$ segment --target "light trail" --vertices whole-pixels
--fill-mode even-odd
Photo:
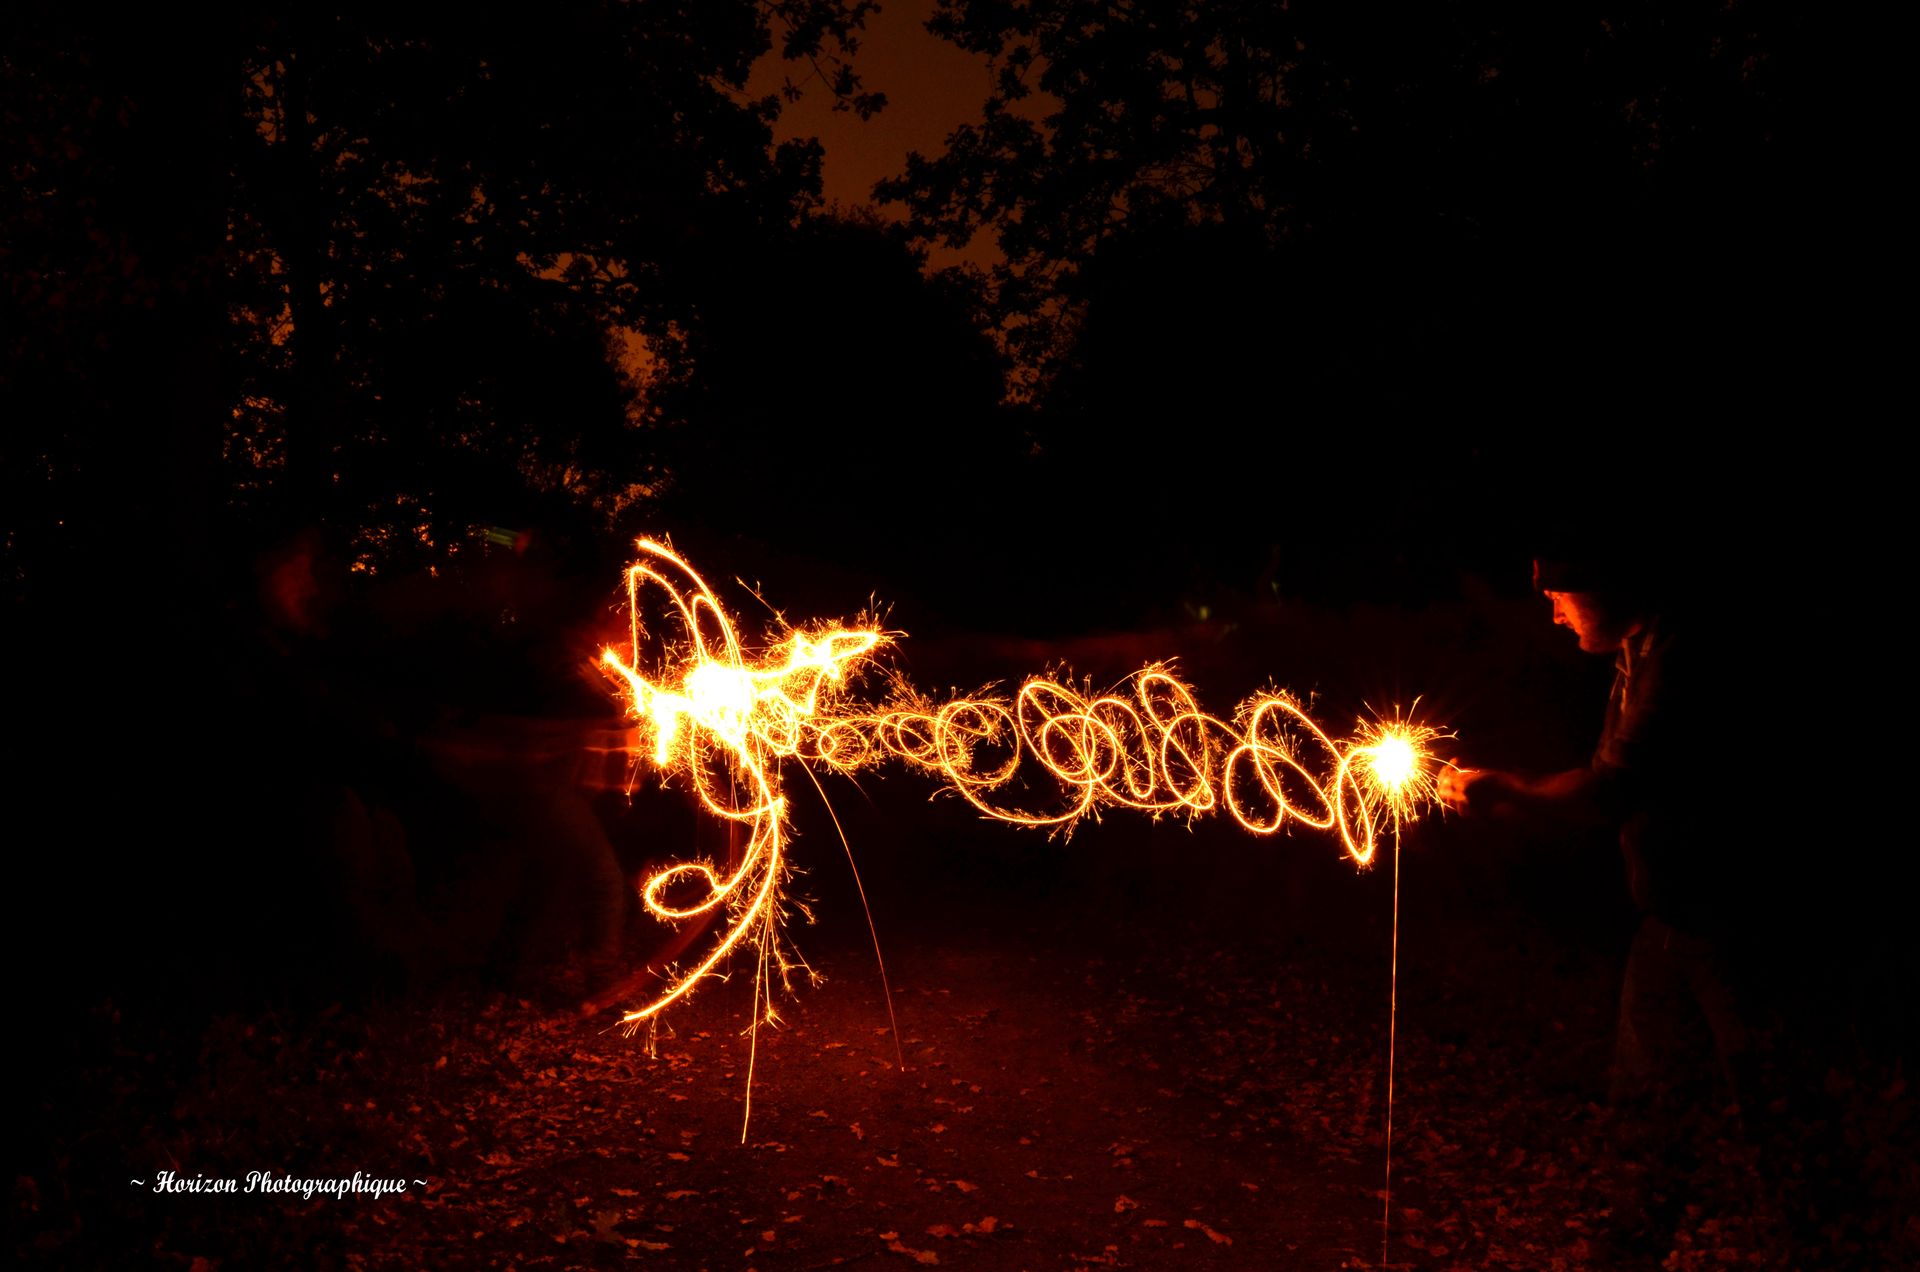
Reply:
[[[1069,834],[1084,819],[1117,810],[1195,818],[1223,810],[1251,834],[1273,835],[1294,824],[1331,835],[1359,868],[1373,864],[1383,828],[1398,829],[1432,801],[1437,765],[1427,746],[1439,732],[1409,719],[1360,723],[1352,736],[1336,741],[1294,696],[1274,689],[1243,701],[1230,719],[1207,713],[1168,663],[1151,663],[1102,693],[1063,677],[1030,677],[1010,696],[981,695],[934,703],[894,676],[884,703],[856,700],[851,684],[894,637],[876,624],[792,629],[763,649],[748,650],[725,608],[691,564],[663,542],[644,538],[626,575],[629,633],[626,649],[605,648],[599,664],[618,686],[636,729],[635,763],[650,762],[669,781],[684,783],[711,814],[746,828],[747,842],[737,863],[677,862],[655,873],[640,888],[645,908],[663,921],[678,922],[722,911],[725,926],[705,955],[670,971],[659,993],[621,1017],[633,1029],[683,998],[745,942],[756,962],[753,1028],[777,1020],[768,982],[777,974],[785,985],[794,969],[779,940],[789,807],[779,772],[784,761],[842,775],[890,761],[925,772],[993,820]],[[1397,867],[1396,863],[1393,991],[1397,995]],[[1390,1181],[1392,1027],[1390,1023],[1388,1119]]]
[[[696,918],[724,906],[729,920],[714,947],[691,967],[674,973],[660,995],[622,1016],[629,1026],[650,1019],[682,997],[751,934],[763,961],[771,959],[784,979],[793,968],[777,951],[778,888],[785,875],[786,801],[777,776],[777,761],[797,754],[803,722],[821,712],[824,697],[838,697],[848,665],[885,639],[879,631],[834,629],[814,637],[796,631],[772,654],[750,662],[726,611],[692,566],[661,542],[640,540],[641,560],[627,570],[630,636],[626,657],[612,647],[603,650],[600,666],[625,686],[628,710],[638,725],[640,748],[665,775],[685,781],[708,811],[748,831],[741,859],[724,872],[703,861],[675,863],[649,877],[640,892],[648,911],[669,922]],[[642,592],[659,590],[680,631],[651,639],[643,622]],[[666,667],[656,679],[640,670],[651,642]]]

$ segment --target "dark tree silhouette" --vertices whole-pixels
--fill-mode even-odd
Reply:
[[[76,933],[75,974],[137,975],[262,929],[323,931],[328,829],[311,811],[373,771],[400,784],[410,739],[436,713],[589,711],[601,700],[579,684],[580,636],[618,574],[597,569],[612,515],[668,489],[674,423],[636,393],[628,347],[643,344],[662,383],[698,384],[701,368],[752,364],[728,340],[780,341],[808,301],[727,328],[701,290],[729,259],[774,261],[818,203],[819,147],[771,140],[780,99],[744,93],[749,68],[774,45],[821,66],[850,110],[876,109],[849,69],[866,0],[744,0],[693,5],[593,4],[533,17],[466,12],[456,22],[411,6],[223,8],[119,15],[31,2],[1,17],[0,144],[10,178],[0,196],[5,366],[0,371],[0,528],[9,611],[0,632],[15,666],[55,669],[10,697],[11,722],[33,749],[18,775],[22,822],[50,829],[15,881],[46,929]],[[481,552],[475,528],[533,524],[537,551]],[[124,953],[176,928],[193,949],[138,962]],[[783,365],[791,390],[824,376],[825,361]],[[881,324],[887,315],[842,303],[834,311]],[[822,360],[835,337],[821,330],[805,343]],[[106,739],[139,734],[133,755]]]
[[[87,571],[146,552],[177,556],[190,583],[211,535],[208,516],[228,399],[222,387],[226,323],[217,265],[225,232],[224,128],[238,102],[237,47],[211,22],[133,13],[116,22],[53,21],[51,5],[11,7],[4,21],[0,141],[9,174],[0,198],[0,278],[4,278],[4,361],[0,363],[0,528],[8,600],[17,601],[62,579],[76,580],[75,594],[109,592],[114,584]]]
[[[1153,574],[1222,573],[1249,584],[1283,538],[1294,561],[1304,541],[1335,572],[1390,579],[1394,560],[1429,543],[1438,561],[1459,556],[1458,534],[1408,536],[1407,526],[1480,524],[1480,538],[1518,538],[1488,484],[1591,468],[1575,461],[1625,419],[1776,410],[1807,390],[1808,297],[1821,270],[1809,212],[1827,197],[1815,180],[1800,14],[1772,3],[1548,7],[1508,4],[997,3],[945,0],[929,28],[992,61],[994,76],[981,123],[957,130],[943,154],[915,157],[876,193],[904,205],[918,241],[958,245],[990,233],[1006,257],[983,276],[981,322],[997,332],[1018,369],[1010,391],[1038,405],[1041,464],[1087,489],[1125,490],[1179,535]],[[1399,510],[1377,525],[1352,514],[1375,505]],[[1525,437],[1501,438],[1488,425],[1524,424]]]
[[[335,527],[371,564],[441,555],[473,525],[520,516],[529,491],[558,491],[607,511],[658,479],[611,340],[619,330],[663,336],[698,302],[664,277],[666,264],[783,230],[818,200],[818,147],[771,142],[779,100],[745,95],[749,67],[778,40],[786,56],[814,61],[850,110],[877,110],[848,63],[872,0],[772,0],[687,6],[592,4],[540,16],[470,13],[454,24],[413,6],[270,7],[124,18],[35,3],[9,11],[5,61],[7,349],[6,553],[15,595],[109,559],[130,524],[202,561],[220,519],[254,532],[317,522]]]
[[[1789,6],[1597,4],[1570,9],[1506,4],[1353,6],[1243,3],[1090,4],[1070,0],[1012,5],[944,0],[928,27],[962,48],[991,57],[995,75],[980,124],[956,130],[944,155],[910,157],[905,173],[878,192],[907,206],[921,237],[959,246],[983,231],[997,236],[1006,261],[992,271],[992,317],[1035,378],[1070,360],[1074,334],[1102,283],[1089,268],[1129,242],[1150,241],[1156,257],[1176,234],[1204,227],[1239,256],[1309,241],[1353,269],[1375,260],[1384,274],[1413,260],[1551,250],[1554,258],[1634,255],[1654,239],[1747,237],[1779,223],[1807,123],[1798,114],[1800,20]]]

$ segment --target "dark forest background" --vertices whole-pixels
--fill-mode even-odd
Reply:
[[[71,965],[127,968],[125,927],[224,942],[282,920],[227,896],[275,894],[309,864],[278,845],[291,782],[375,768],[447,713],[606,716],[606,694],[580,667],[609,623],[630,538],[667,533],[719,579],[750,570],[788,616],[846,615],[875,598],[920,640],[992,632],[1030,640],[1385,606],[1409,613],[1526,597],[1528,554],[1551,541],[1630,548],[1751,678],[1728,736],[1770,741],[1712,771],[1728,801],[1784,826],[1830,814],[1820,798],[1774,800],[1760,773],[1817,788],[1826,703],[1859,700],[1878,666],[1855,555],[1842,485],[1887,469],[1859,424],[1863,353],[1839,299],[1876,248],[1813,65],[1821,34],[1805,7],[1759,0],[1688,4],[942,3],[930,29],[985,59],[981,116],[853,209],[823,205],[818,144],[773,141],[783,95],[749,96],[749,69],[774,51],[857,114],[886,108],[858,77],[863,0],[706,0],[439,15],[423,6],[202,6],[191,13],[18,3],[0,21],[0,275],[0,552],[24,867],[38,922],[72,934]],[[1000,249],[991,267],[930,268],[930,254],[987,235]],[[1844,889],[1831,859],[1795,887]],[[1594,726],[1589,709],[1508,706]]]
[[[797,84],[867,118],[888,106],[860,77],[865,0],[640,0],[461,11],[417,4],[110,6],[19,0],[0,20],[0,633],[5,659],[7,913],[17,1017],[44,1026],[34,1128],[57,1180],[92,1127],[79,1071],[127,1072],[103,1028],[167,1038],[236,1003],[313,1005],[432,984],[425,954],[495,990],[526,969],[554,891],[555,793],[532,795],[532,750],[618,723],[588,659],[614,629],[631,539],[666,534],[744,607],[736,573],[794,622],[875,606],[909,632],[907,671],[934,692],[1071,665],[1108,680],[1172,654],[1219,711],[1273,676],[1340,721],[1422,699],[1475,763],[1546,769],[1584,759],[1611,669],[1574,653],[1529,587],[1528,557],[1549,546],[1623,557],[1712,655],[1719,726],[1699,765],[1758,975],[1805,1052],[1796,1090],[1904,1126],[1917,967],[1905,892],[1902,572],[1904,483],[1880,294],[1898,296],[1873,112],[1836,82],[1840,19],[1782,0],[1346,3],[1335,0],[940,0],[928,29],[981,59],[980,115],[851,208],[823,199],[821,145],[775,138]],[[846,800],[882,916],[931,908],[968,933],[981,895],[1008,930],[1058,904],[1116,925],[1161,920],[1155,861],[1229,860],[1195,905],[1259,931],[1362,914],[1383,879],[1213,828],[1113,827],[1097,853],[985,826],[908,782]],[[1574,956],[1617,960],[1632,921],[1607,835],[1559,848],[1448,821],[1421,830],[1423,904],[1466,949],[1521,912]],[[613,874],[728,846],[681,801],[646,787],[580,818]],[[1828,1172],[1867,1249],[1912,1248],[1913,1165],[1895,1128],[1845,1147],[1867,1165]],[[808,881],[829,927],[861,914],[831,854]],[[153,1100],[194,1053],[155,1046]],[[749,74],[785,58],[787,89],[755,97]],[[1278,880],[1291,917],[1268,915],[1251,879]]]
[[[590,5],[447,24],[411,7],[206,9],[188,18],[26,3],[5,18],[4,578],[12,614],[139,614],[146,637],[189,632],[242,586],[263,552],[308,530],[360,575],[456,577],[486,559],[486,528],[532,529],[612,560],[638,528],[746,540],[843,567],[928,622],[1014,597],[1041,628],[1123,623],[1203,588],[1418,597],[1464,565],[1511,577],[1545,508],[1613,522],[1676,519],[1679,503],[1745,511],[1784,497],[1795,448],[1820,449],[1845,245],[1834,237],[1838,152],[1816,124],[1809,18],[1787,4],[1594,5],[942,4],[933,29],[991,60],[981,119],[878,191],[891,218],[821,206],[818,147],[771,141],[780,99],[746,96],[748,69],[771,49],[824,69],[849,110],[883,109],[855,74],[864,0]],[[1000,264],[928,274],[925,250],[982,235],[1000,243]]]

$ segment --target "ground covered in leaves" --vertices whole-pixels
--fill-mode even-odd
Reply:
[[[666,1268],[1348,1268],[1382,1264],[1392,876],[1328,860],[1308,870],[1194,868],[1228,842],[1158,825],[1118,847],[1084,838],[991,854],[930,901],[924,872],[873,880],[897,1035],[862,922],[824,923],[792,934],[821,979],[776,1002],[782,1022],[751,1033],[749,968],[704,988],[653,1033],[629,1037],[557,990],[442,983],[324,1003],[262,1002],[209,1014],[101,997],[40,1046],[53,1069],[29,1093],[33,1135],[15,1181],[16,1255],[24,1265],[332,1268],[652,1266]],[[1548,896],[1475,904],[1472,871],[1439,870],[1450,836],[1426,831],[1405,859],[1386,1263],[1421,1268],[1890,1266],[1919,1252],[1910,1096],[1894,1074],[1868,1063],[1822,1073],[1818,1089],[1779,1104],[1768,1135],[1725,1136],[1700,1155],[1660,1250],[1625,1250],[1610,1231],[1602,1100],[1621,947],[1605,924],[1580,926]],[[300,1178],[404,1178],[397,1196],[155,1193],[158,1176],[241,1180],[259,1169]]]

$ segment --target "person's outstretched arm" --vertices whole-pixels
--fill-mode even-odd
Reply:
[[[1603,779],[1590,767],[1583,766],[1533,778],[1500,770],[1448,768],[1441,773],[1437,793],[1442,804],[1451,811],[1467,814],[1519,815],[1574,822],[1601,821],[1603,814]]]

